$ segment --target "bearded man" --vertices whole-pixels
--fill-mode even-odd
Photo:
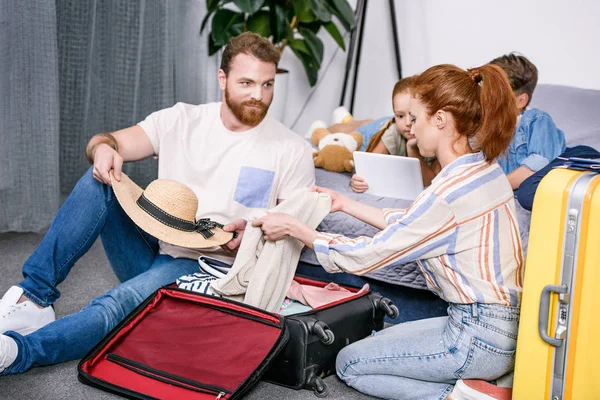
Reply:
[[[274,80],[280,53],[267,39],[252,33],[244,33],[230,40],[223,54],[218,80],[225,97],[223,102],[198,105],[179,103],[172,107],[153,113],[137,125],[119,131],[93,136],[86,149],[86,155],[93,165],[80,180],[60,210],[45,237],[23,266],[24,281],[9,289],[0,302],[0,375],[23,372],[34,366],[43,366],[80,358],[148,296],[162,286],[174,282],[178,277],[198,271],[198,256],[207,256],[231,263],[242,239],[247,219],[258,211],[271,208],[298,189],[312,187],[315,179],[311,148],[307,142],[267,114],[273,96]],[[120,182],[123,163],[139,160],[158,155],[158,177],[183,183],[193,190],[198,199],[197,219],[206,218],[226,224],[222,230],[237,233],[231,241],[222,246],[200,250],[175,246],[159,240],[138,228],[122,209],[114,195],[109,172]],[[61,296],[58,288],[78,259],[88,251],[99,235],[102,241],[109,263],[122,284],[92,301],[81,312],[56,320],[52,304]]]

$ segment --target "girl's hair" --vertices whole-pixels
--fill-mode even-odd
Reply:
[[[418,77],[411,88],[412,96],[418,99],[425,107],[429,117],[439,110],[447,111],[453,115],[456,127],[459,134],[475,139],[476,148],[485,153],[486,160],[491,161],[503,153],[507,148],[512,139],[517,119],[518,111],[515,97],[508,80],[506,73],[498,66],[489,64],[476,68],[464,70],[453,65],[444,64],[431,67]]]
[[[409,94],[412,86],[416,80],[418,76],[417,74],[412,76],[400,79],[395,85],[393,89],[392,98],[392,103],[394,98],[398,94],[405,93]],[[364,152],[373,152],[386,130],[394,123],[394,119],[392,119],[381,129],[372,136]]]
[[[392,97],[392,101],[397,94],[404,93],[409,93],[411,89],[412,86],[418,77],[418,75],[414,75],[412,76],[400,79],[395,85],[393,89]]]

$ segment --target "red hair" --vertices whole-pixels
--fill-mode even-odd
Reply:
[[[471,69],[467,71],[453,65],[444,64],[431,67],[419,76],[411,87],[412,96],[418,99],[425,107],[429,117],[439,109],[453,114],[455,127],[459,134],[475,139],[477,148],[485,153],[486,160],[491,161],[500,155],[507,149],[515,130],[518,112],[516,100],[506,74],[500,67],[488,64],[480,67]]]
[[[392,96],[392,100],[397,95],[403,93],[409,93],[412,86],[416,80],[418,76],[419,75],[414,75],[412,76],[400,79],[394,86]]]

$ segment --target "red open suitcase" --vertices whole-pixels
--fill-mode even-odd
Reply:
[[[397,309],[386,299],[375,293],[357,293],[357,288],[346,287],[355,293],[352,297],[304,313],[283,317],[238,302],[171,287],[163,287],[143,302],[84,357],[79,364],[79,381],[130,398],[153,399],[232,399],[241,397],[266,374],[265,378],[271,382],[289,387],[312,389],[321,397],[327,394],[322,378],[335,372],[335,357],[341,348],[383,328],[384,313],[397,313]],[[325,282],[296,277],[300,283],[324,287]]]

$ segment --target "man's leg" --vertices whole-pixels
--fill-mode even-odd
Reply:
[[[63,281],[76,261],[87,252],[100,233],[109,259],[119,279],[126,280],[147,270],[154,260],[158,246],[156,240],[139,229],[126,215],[118,203],[111,188],[94,180],[90,169],[80,180],[58,213],[50,229],[39,246],[26,262],[23,268],[24,281],[17,287],[10,288],[0,305],[0,333],[10,330],[17,331],[22,334],[27,334],[54,320],[54,311],[49,307],[60,295],[57,285]],[[38,308],[30,302],[17,303],[21,294],[43,309]]]
[[[60,293],[57,287],[66,277],[76,261],[86,253],[93,244],[101,232],[110,213],[117,201],[110,187],[93,179],[91,167],[79,181],[57,214],[49,230],[40,244],[25,263],[23,267],[24,280],[18,285],[23,289],[25,296],[40,306],[45,307],[50,305],[60,297]]]
[[[49,365],[83,357],[94,346],[113,328],[146,298],[161,286],[174,282],[178,277],[198,271],[198,264],[196,260],[186,259],[175,259],[165,255],[158,255],[149,270],[127,281],[104,295],[93,300],[80,312],[60,319],[27,336],[23,336],[14,332],[7,332],[6,335],[14,340],[18,347],[18,354],[11,366],[5,365],[4,374],[12,374],[26,371],[32,367]]]
[[[142,230],[130,219],[119,204],[115,201],[105,221],[100,235],[105,252],[109,262],[115,274],[120,282],[124,282],[145,272],[153,266],[158,250],[158,240]],[[114,199],[114,195],[110,188],[111,194]]]

